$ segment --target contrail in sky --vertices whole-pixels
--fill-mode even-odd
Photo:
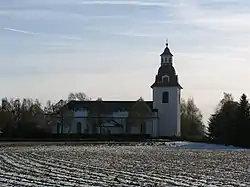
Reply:
[[[30,35],[36,36],[38,35],[51,36],[60,37],[65,39],[76,40],[82,40],[82,38],[74,36],[62,35],[58,34],[60,35],[54,34],[56,35],[44,34],[35,32],[24,30],[17,29],[11,28],[3,28],[3,29],[8,31],[20,33]]]
[[[29,31],[16,29],[10,28],[4,28],[4,30],[15,32],[26,34],[31,35],[39,35],[41,34]]]

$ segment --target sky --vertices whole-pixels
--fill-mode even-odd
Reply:
[[[183,99],[194,98],[195,102],[202,112],[205,122],[214,110],[219,101],[223,96],[223,92],[231,92],[237,101],[242,93],[250,94],[250,65],[249,61],[250,57],[250,0],[139,0],[98,0],[0,0],[0,82],[1,88],[0,97],[25,97],[38,98],[44,103],[49,99],[54,102],[62,99],[66,99],[69,92],[83,92],[94,99],[101,97],[105,100],[136,100],[141,96],[146,100],[152,100],[152,91],[150,87],[153,82],[160,64],[160,55],[165,47],[165,42],[168,37],[170,49],[174,55],[174,65],[179,76],[180,83],[183,87],[182,94]]]

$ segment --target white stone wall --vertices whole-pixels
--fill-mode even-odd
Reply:
[[[159,133],[159,125],[158,112],[154,112],[153,116],[156,118],[152,119],[152,137],[157,137]]]
[[[111,134],[123,134],[124,133],[123,130],[124,132],[123,128],[119,127],[110,127],[110,124],[103,124],[102,130],[102,134],[108,134],[109,131]],[[97,133],[100,133],[100,128],[98,127],[97,129]]]
[[[87,122],[86,118],[72,118],[72,120],[68,123],[66,123],[62,126],[60,123],[61,121],[59,119],[57,120],[58,122],[53,124],[52,129],[52,133],[57,133],[57,123],[59,123],[60,125],[59,129],[59,133],[66,133],[73,134],[78,133],[77,130],[77,123],[80,122],[81,124],[81,133],[84,133],[84,131],[87,127]],[[73,117],[87,117],[88,113],[87,110],[77,110],[79,111],[74,111]]]
[[[115,128],[110,132],[119,133],[126,133],[126,117],[128,117],[128,111],[118,111],[113,113],[113,117],[122,117],[119,119],[120,118],[114,120],[117,121],[119,123],[123,124],[123,128]]]
[[[145,134],[150,134],[148,135],[154,136],[155,132],[157,128],[154,127],[154,119],[147,119],[149,120],[145,120]],[[141,134],[141,127],[138,123],[138,125],[132,126],[131,129],[131,134]]]
[[[71,133],[78,133],[77,130],[77,125],[80,121],[81,125],[81,133],[85,133],[84,132],[87,128],[88,127],[87,124],[88,120],[87,122],[87,118],[81,118],[83,117],[87,117],[88,115],[88,111],[86,110],[77,110],[79,111],[74,111],[74,117],[80,117],[78,118],[74,118],[72,121],[71,126],[72,124],[71,129]]]
[[[158,132],[158,136],[171,136],[175,135],[180,136],[180,89],[177,87],[154,87],[153,90],[153,107],[158,110],[159,121]],[[165,91],[169,92],[169,102],[167,103],[162,103],[162,95]]]
[[[58,123],[60,123],[58,119],[57,121],[58,122],[56,123],[52,123],[51,130],[52,134],[56,134],[57,132],[57,124]],[[60,132],[60,131],[59,130],[59,132]]]
[[[106,116],[107,117],[115,117],[112,119],[118,123],[123,125],[123,127],[116,127],[114,124],[114,122],[107,123],[103,124],[102,131],[103,134],[108,134],[108,132],[109,130],[111,134],[121,134],[125,133],[126,127],[126,117],[128,116],[128,112],[126,111],[119,111],[115,112],[111,114]],[[100,133],[100,128],[99,129],[98,127],[97,132]]]
[[[146,134],[148,134],[153,135],[153,121],[150,119],[146,121]]]
[[[141,133],[141,129],[140,125],[136,126],[132,126],[131,129],[131,134],[140,134]]]
[[[72,118],[72,120],[70,124],[64,124],[63,128],[60,125],[60,128],[59,133],[61,133],[61,128],[62,128],[64,133],[68,133],[73,134],[78,133],[77,124],[79,121],[81,124],[81,132],[83,135],[85,131],[88,127],[88,118],[87,120],[88,115],[88,111],[86,110],[77,110],[79,111],[74,111],[73,117],[80,117],[78,118]],[[103,134],[107,134],[109,130],[111,134],[125,134],[126,132],[126,117],[128,117],[128,112],[126,111],[118,111],[106,116],[107,117],[114,117],[114,120],[118,123],[122,124],[124,126],[122,127],[115,127],[114,122],[108,123],[103,124],[102,131]],[[146,134],[149,134],[153,136],[157,136],[158,131],[157,127],[158,123],[156,119],[150,119],[146,120]],[[137,126],[133,126],[131,129],[131,134],[140,134],[141,132],[141,126],[139,125]],[[57,125],[55,124],[52,128],[52,133],[57,133]],[[89,132],[87,133],[91,134],[91,123],[89,126]],[[97,127],[97,133],[100,133],[100,128]],[[60,123],[60,119],[58,122]]]

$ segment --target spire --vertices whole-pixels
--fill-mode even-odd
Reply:
[[[151,87],[177,87],[182,88],[178,81],[178,76],[175,71],[175,69],[173,66],[173,56],[168,46],[168,39],[166,39],[166,46],[163,53],[161,55],[161,65],[158,70],[158,72],[155,78],[155,81]]]
[[[165,47],[163,54],[162,52],[161,56],[173,56],[171,52],[170,53],[169,44],[168,37],[166,40],[166,49]]]

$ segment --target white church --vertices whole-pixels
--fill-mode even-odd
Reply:
[[[163,52],[160,56],[161,60],[160,66],[154,82],[151,86],[153,93],[153,101],[144,101],[139,99],[138,101],[71,101],[65,106],[66,110],[63,115],[63,120],[58,120],[52,128],[52,133],[91,134],[146,134],[152,137],[180,136],[180,104],[181,90],[182,88],[178,81],[178,76],[173,65],[173,56],[167,43]]]

